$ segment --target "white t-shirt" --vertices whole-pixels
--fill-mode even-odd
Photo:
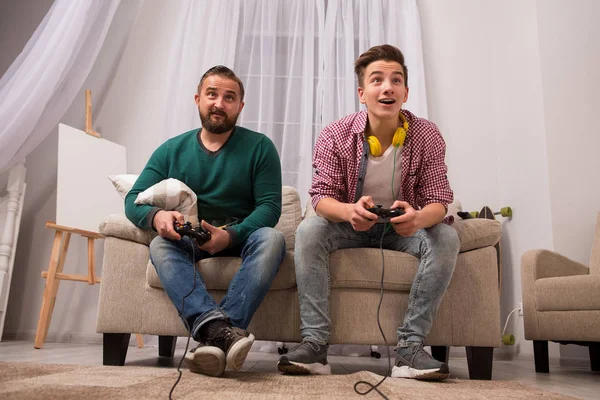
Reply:
[[[385,208],[390,208],[393,203],[396,199],[400,189],[401,179],[401,155],[403,146],[397,147],[390,145],[381,157],[376,157],[369,153],[365,178],[362,195],[365,196],[371,196],[375,205],[380,205]],[[394,180],[392,193],[392,175]],[[394,155],[395,157],[395,166],[394,163]]]

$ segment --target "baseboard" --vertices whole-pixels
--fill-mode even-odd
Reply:
[[[48,333],[46,340],[46,342],[63,343],[94,344],[102,344],[102,334],[98,333],[72,333],[61,332],[57,333]],[[36,330],[29,330],[27,331],[12,331],[4,332],[2,339],[4,340],[29,341],[34,342],[36,334]]]
[[[570,367],[590,369],[591,368],[590,364],[590,360],[589,357],[585,358],[575,357],[561,357],[559,361],[559,366],[564,367]]]

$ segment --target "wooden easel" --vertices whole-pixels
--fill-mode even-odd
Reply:
[[[54,242],[52,247],[48,271],[43,271],[41,275],[46,281],[34,345],[34,348],[41,349],[46,339],[51,320],[60,281],[65,280],[83,282],[87,282],[90,286],[100,282],[100,278],[95,275],[95,239],[104,239],[103,235],[99,233],[65,226],[58,225],[52,222],[47,222],[45,227],[55,230]],[[63,269],[70,241],[71,234],[77,234],[87,239],[88,247],[88,275],[70,274],[64,274]],[[91,111],[91,91],[86,89],[86,133],[99,138],[102,136],[92,130]],[[143,338],[142,334],[136,334],[137,344],[140,348],[144,347]]]

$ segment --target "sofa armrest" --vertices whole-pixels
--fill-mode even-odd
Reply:
[[[108,237],[114,237],[139,243],[148,246],[152,240],[157,234],[152,231],[143,230],[134,225],[130,220],[128,220],[124,214],[111,214],[102,221],[99,227],[100,233]]]
[[[452,226],[456,229],[460,243],[460,252],[464,252],[486,247],[493,246],[500,241],[502,234],[501,225],[499,221],[488,219],[477,218],[477,219],[456,220],[451,226]]]

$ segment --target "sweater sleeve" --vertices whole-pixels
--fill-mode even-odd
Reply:
[[[165,143],[155,150],[130,191],[128,193],[125,198],[125,214],[130,221],[140,228],[148,230],[153,229],[152,222],[154,215],[161,209],[147,204],[136,204],[134,203],[139,193],[145,190],[168,177],[167,143]]]
[[[228,227],[227,230],[231,237],[231,246],[241,243],[247,239],[251,233],[260,228],[265,227],[274,227],[278,222],[281,215],[282,199],[282,187],[281,168],[279,156],[273,143],[268,137],[264,136],[259,149],[255,155],[253,173],[254,211],[239,224]]]

